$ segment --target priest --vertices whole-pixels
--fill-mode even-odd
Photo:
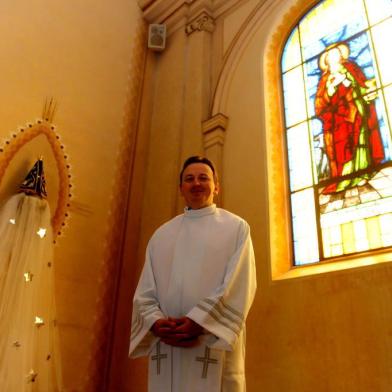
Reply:
[[[130,350],[130,357],[149,356],[149,392],[156,392],[216,392],[225,391],[240,392],[245,391],[245,320],[254,297],[256,286],[254,253],[248,224],[241,218],[221,208],[217,208],[213,201],[219,190],[216,170],[212,162],[205,157],[193,156],[186,160],[180,174],[180,191],[186,203],[184,213],[174,218],[157,229],[148,243],[145,265],[134,296]]]

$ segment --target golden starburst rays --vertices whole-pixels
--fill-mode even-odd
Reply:
[[[44,107],[42,113],[42,119],[52,124],[54,117],[57,107],[57,103],[54,101],[53,97],[49,99],[47,98],[45,101]]]

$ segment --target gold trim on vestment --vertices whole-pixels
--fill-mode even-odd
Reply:
[[[209,309],[200,304],[198,304],[197,307],[205,312],[211,317],[217,321],[217,322],[231,330],[234,333],[238,336],[240,331],[238,331],[227,321],[221,317],[215,309]]]
[[[135,339],[142,330],[143,330],[144,320],[150,315],[156,312],[157,311],[159,311],[159,307],[158,307],[156,302],[152,300],[139,304],[137,303],[136,302],[134,306],[136,317],[132,324],[131,329],[131,336]],[[153,307],[149,308],[149,305],[154,305]]]
[[[212,300],[207,298],[202,301],[212,306],[212,309],[215,309],[225,317],[232,321],[232,322],[237,324],[241,327],[243,323],[244,319],[243,315],[239,312],[224,303],[222,299],[220,299],[216,302],[212,301]],[[230,314],[227,314],[226,311],[230,311]],[[226,309],[222,309],[223,306]]]

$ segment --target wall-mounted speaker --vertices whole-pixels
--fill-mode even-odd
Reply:
[[[155,51],[161,51],[165,49],[166,41],[166,25],[162,24],[150,24],[149,26],[148,43],[148,48],[149,48]]]

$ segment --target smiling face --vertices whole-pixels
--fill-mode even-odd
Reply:
[[[207,164],[201,163],[193,163],[186,167],[182,175],[180,187],[180,191],[184,199],[187,206],[192,209],[200,209],[209,206],[213,203],[213,199],[216,194],[218,194],[219,189],[219,185],[215,182],[212,170]]]

